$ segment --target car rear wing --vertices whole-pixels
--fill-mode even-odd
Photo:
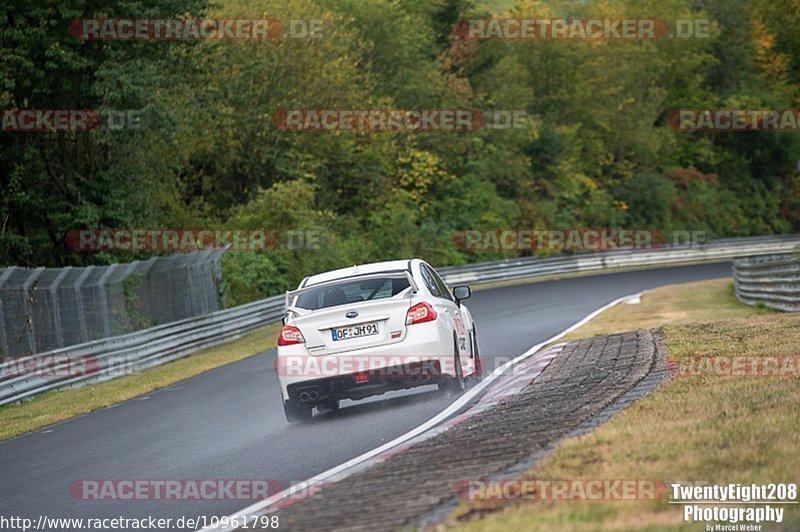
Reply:
[[[286,292],[284,304],[286,312],[291,312],[298,316],[310,313],[311,310],[293,306],[290,303],[298,296],[321,287],[330,286],[340,283],[344,281],[355,280],[386,279],[406,279],[409,284],[409,288],[392,297],[397,298],[406,297],[410,288],[410,293],[416,294],[419,290],[417,285],[410,271],[406,270],[401,271],[396,271],[370,274],[358,275],[336,279],[319,283],[309,286]]]

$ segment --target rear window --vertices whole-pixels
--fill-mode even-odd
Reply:
[[[299,296],[294,306],[310,310],[316,310],[366,301],[383,299],[393,297],[409,287],[408,279],[381,279],[377,279],[359,280],[355,279],[343,281],[339,283],[322,286],[304,293]]]

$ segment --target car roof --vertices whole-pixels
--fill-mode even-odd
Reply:
[[[392,271],[396,271],[409,270],[410,266],[413,262],[420,262],[420,259],[405,259],[372,263],[352,266],[310,276],[300,285],[305,287],[329,281],[351,277],[357,275],[361,275]]]

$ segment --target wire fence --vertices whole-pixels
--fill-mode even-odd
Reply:
[[[37,353],[108,337],[116,336],[183,319],[206,314],[219,310],[220,261],[223,250],[210,250],[106,266],[92,266],[81,268],[32,268],[11,267],[0,269],[0,355],[23,355]]]

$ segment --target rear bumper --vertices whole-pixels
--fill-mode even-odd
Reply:
[[[295,399],[305,386],[316,387],[321,397],[340,398],[361,398],[383,393],[387,391],[414,387],[432,381],[432,377],[455,375],[452,339],[448,334],[443,342],[439,320],[433,322],[417,324],[410,328],[403,341],[392,344],[332,354],[311,355],[304,344],[278,347],[276,367],[284,399]],[[356,382],[354,374],[382,371],[385,378],[379,380],[376,375],[365,382]],[[418,369],[417,364],[423,364],[426,369],[435,362],[438,374],[434,375]]]
[[[299,381],[286,385],[285,396],[292,400],[313,404],[328,399],[350,399],[357,400],[391,391],[413,388],[424,385],[433,384],[446,377],[442,372],[442,367],[439,360],[429,360],[423,362],[392,366],[344,375]]]

